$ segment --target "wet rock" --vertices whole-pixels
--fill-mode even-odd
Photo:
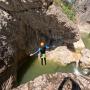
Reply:
[[[68,73],[56,73],[54,74],[46,74],[38,77],[34,79],[34,80],[21,85],[14,89],[12,90],[89,90],[90,88],[90,84],[89,86],[90,82],[90,77],[82,76],[83,75],[78,76],[74,74],[70,73],[66,74]]]

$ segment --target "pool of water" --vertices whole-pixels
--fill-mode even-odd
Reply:
[[[33,60],[33,59],[28,58],[27,62],[25,63],[24,64],[18,71],[18,74],[17,78],[18,84],[24,83],[34,79],[36,77],[43,74],[46,74],[58,72],[74,72],[75,64],[71,64],[66,66],[62,66],[58,63],[52,61],[48,61],[47,59],[47,65],[45,66],[44,64],[42,67],[40,60],[36,59]]]
[[[86,33],[81,33],[81,36],[86,48],[90,49],[90,34]]]
[[[68,66],[62,66],[58,63],[57,62],[49,61],[47,59],[47,65],[45,66],[44,64],[42,67],[40,60],[33,58],[35,59],[28,57],[30,58],[27,58],[25,63],[24,64],[18,71],[17,80],[18,84],[21,84],[29,81],[34,79],[34,78],[39,76],[39,75],[52,73],[59,72],[74,72],[78,73],[78,71],[74,69],[76,68],[76,67],[74,63],[72,64],[66,65]],[[86,48],[90,49],[90,34],[85,33],[81,33],[82,39],[86,47]],[[84,70],[83,72],[79,67],[79,72],[83,74]]]

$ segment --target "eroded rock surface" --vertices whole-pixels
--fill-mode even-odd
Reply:
[[[62,41],[68,43],[72,43],[78,40],[79,38],[79,32],[77,26],[67,18],[67,16],[62,12],[61,8],[54,5],[52,0],[45,0],[47,1],[41,0],[30,0],[23,2],[25,1],[20,2],[16,0],[12,1],[8,1],[7,0],[8,4],[3,3],[5,2],[0,2],[0,6],[2,10],[4,10],[11,15],[12,18],[9,21],[7,27],[8,25],[8,30],[10,30],[11,34],[12,34],[10,38],[9,38],[10,40],[13,36],[13,43],[16,43],[18,49],[26,52],[31,51],[31,52],[35,50],[39,45],[40,40],[45,39],[47,39],[46,40],[48,44],[50,40],[57,40],[59,43],[62,38]],[[6,8],[5,6],[6,4]]]
[[[39,43],[42,39],[46,39],[46,41],[49,45],[50,41],[50,40],[65,43],[72,43],[79,40],[79,32],[77,26],[67,18],[67,17],[63,12],[60,7],[58,7],[55,5],[54,5],[52,0],[0,0],[0,38],[3,36],[6,38],[4,42],[3,40],[4,39],[0,39],[0,54],[4,53],[3,57],[1,54],[0,61],[0,89],[5,90],[10,90],[11,86],[13,86],[13,84],[12,82],[16,80],[12,78],[14,78],[16,74],[17,64],[21,59],[25,57],[27,53],[37,51],[35,50],[39,47]],[[4,52],[3,50],[3,46],[5,50]],[[6,59],[2,58],[5,56]],[[7,84],[6,86],[7,82],[9,82],[8,85]],[[18,64],[21,64],[22,60],[21,62]],[[12,51],[14,52],[11,52]],[[7,54],[4,54],[5,53]]]
[[[77,10],[81,17],[80,18],[82,19],[79,19],[83,22],[85,22],[89,23],[90,19],[89,14],[90,16],[90,0],[76,0],[76,4]]]
[[[12,90],[90,90],[90,77],[88,77],[80,75],[80,76],[70,73],[66,74],[68,73],[57,73],[55,74],[43,75],[36,78],[34,80],[27,83],[23,84],[18,87]]]
[[[13,87],[15,85],[16,77],[16,66],[15,59],[12,57],[14,57],[13,54],[14,52],[11,45],[8,43],[7,42],[7,37],[2,34],[2,36],[0,31],[0,33],[0,90],[10,90],[12,86]]]
[[[57,62],[62,65],[66,65],[71,63],[75,63],[80,60],[81,56],[82,57],[80,52],[74,52],[69,49],[65,46],[60,46],[58,47],[53,50],[49,52],[47,52],[47,60],[51,60],[55,62]]]
[[[79,22],[77,22],[80,30],[81,32],[90,33],[90,28],[89,30],[90,26],[90,0],[76,0],[76,5],[75,6],[78,13],[77,16],[77,21]]]
[[[83,68],[90,68],[90,50],[88,49],[83,49],[81,52],[82,56],[80,60]]]

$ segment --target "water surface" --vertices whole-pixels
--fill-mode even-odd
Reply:
[[[17,80],[19,85],[20,84],[21,84],[29,81],[34,79],[34,78],[39,76],[39,75],[52,73],[59,72],[68,72],[66,73],[70,72],[74,73],[75,72],[75,68],[76,68],[75,64],[70,64],[66,66],[62,66],[58,63],[57,62],[49,61],[47,59],[47,65],[45,66],[44,64],[42,67],[41,62],[41,61],[37,59],[28,58],[26,59],[26,63],[24,63],[24,64],[18,71]],[[90,35],[85,33],[83,33],[81,34],[82,38],[82,39],[86,47],[86,48],[90,49]],[[79,72],[83,73],[82,72],[82,71],[79,67]]]
[[[86,33],[81,33],[81,36],[86,48],[90,49],[90,34]]]
[[[74,72],[75,64],[71,64],[67,66],[62,66],[58,63],[52,61],[48,61],[47,59],[47,65],[45,66],[44,64],[42,67],[41,62],[41,61],[37,59],[33,60],[32,61],[29,57],[26,63],[24,63],[23,67],[20,68],[18,72],[18,76],[17,79],[19,84],[27,82],[34,79],[36,77],[43,74],[46,74],[58,72]]]

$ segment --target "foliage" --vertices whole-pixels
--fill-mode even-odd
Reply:
[[[81,33],[81,36],[86,48],[90,49],[90,32],[89,34],[85,33]]]
[[[61,7],[63,11],[67,16],[70,20],[75,21],[75,17],[76,13],[73,7],[72,8],[72,4],[65,2],[62,0],[54,0],[55,4]]]

